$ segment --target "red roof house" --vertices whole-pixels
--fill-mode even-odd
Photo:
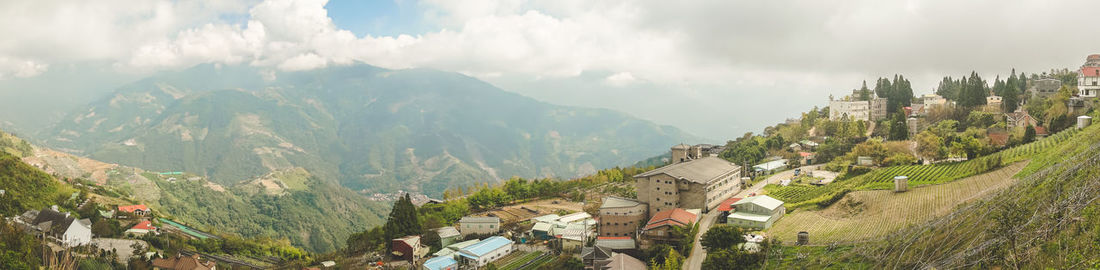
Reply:
[[[131,213],[133,214],[142,216],[148,214],[150,211],[148,207],[142,204],[138,205],[119,206],[118,209],[121,212]]]
[[[413,235],[395,239],[392,240],[392,253],[395,257],[403,260],[414,261],[418,260],[424,256],[429,251],[427,247],[422,246],[420,236]]]
[[[653,241],[660,241],[664,242],[679,241],[681,237],[686,237],[677,233],[672,227],[688,228],[698,220],[698,214],[690,212],[680,208],[676,208],[659,212],[653,215],[644,228],[642,236]]]
[[[211,270],[216,269],[216,264],[212,261],[201,262],[199,255],[183,256],[180,254],[174,257],[154,259],[151,264],[156,269],[192,270]]]
[[[136,225],[127,230],[125,233],[140,235],[145,234],[149,232],[154,232],[158,229],[156,227],[151,225],[151,221],[147,220],[143,220]]]
[[[662,211],[655,214],[649,221],[645,227],[645,230],[648,230],[664,226],[672,225],[675,226],[686,227],[693,223],[697,220],[697,215],[680,208],[673,209]]]

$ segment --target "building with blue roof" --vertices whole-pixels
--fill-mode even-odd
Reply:
[[[422,269],[425,270],[455,270],[459,269],[457,261],[453,257],[449,256],[444,256],[442,257],[435,257],[428,260],[424,262]]]
[[[463,260],[463,264],[477,267],[481,267],[487,264],[503,257],[509,254],[513,251],[513,241],[500,236],[493,236],[459,250],[458,254],[459,258]]]

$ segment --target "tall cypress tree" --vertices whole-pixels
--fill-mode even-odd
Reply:
[[[410,235],[418,235],[421,231],[421,226],[418,217],[415,205],[412,204],[409,194],[400,198],[395,202],[386,222],[383,227],[387,248],[392,250],[392,239],[398,238]]]
[[[862,86],[859,91],[859,97],[861,101],[868,101],[872,99],[871,97],[872,91],[868,88],[865,79],[862,84]]]
[[[889,131],[889,140],[906,140],[908,137],[908,127],[906,122],[907,118],[904,109],[901,109],[895,113]]]

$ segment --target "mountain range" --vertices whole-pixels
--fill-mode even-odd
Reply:
[[[109,95],[71,113],[33,137],[50,147],[104,161],[155,171],[180,171],[196,173],[224,186],[252,180],[273,172],[303,169],[319,180],[366,192],[414,191],[436,197],[448,188],[466,187],[516,176],[565,178],[592,173],[601,168],[628,165],[664,152],[670,144],[699,139],[670,126],[662,126],[610,110],[552,105],[512,93],[462,74],[423,69],[391,70],[360,64],[296,72],[277,72],[246,66],[207,64],[180,71],[163,73],[122,86]]]

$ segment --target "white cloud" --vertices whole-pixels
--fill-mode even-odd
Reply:
[[[842,93],[864,81],[901,72],[912,79],[918,92],[928,91],[942,75],[963,75],[971,70],[990,75],[1015,67],[1028,72],[1077,65],[1085,54],[1096,52],[1100,38],[1082,18],[1089,18],[1100,2],[1080,0],[1054,2],[1034,0],[1006,3],[999,1],[885,1],[861,0],[838,3],[803,0],[788,2],[762,1],[691,1],[478,0],[470,1],[420,0],[424,20],[442,30],[413,35],[359,37],[334,25],[324,8],[326,0],[142,1],[105,0],[101,1],[66,1],[0,2],[0,36],[0,76],[33,76],[55,63],[94,60],[115,60],[120,70],[147,71],[184,68],[200,63],[242,63],[287,71],[302,70],[361,62],[388,68],[426,67],[465,73],[537,98],[573,105],[608,106],[583,97],[594,92],[618,93],[631,89],[643,89],[653,96],[627,95],[619,109],[664,123],[693,122],[681,125],[714,137],[773,122],[786,115],[757,116],[750,108],[769,109],[742,97],[783,101],[785,107],[801,108],[820,103],[830,93]],[[630,104],[653,104],[643,98],[691,106],[698,111],[634,108]],[[568,96],[542,85],[563,85],[583,90]],[[224,14],[239,14],[241,21],[222,21]],[[717,120],[712,115],[729,116]]]
[[[605,83],[610,85],[619,87],[628,85],[638,80],[629,72],[620,72],[609,76],[604,79]]]
[[[7,58],[0,56],[0,79],[4,79],[8,76],[20,77],[21,78],[30,77],[38,75],[45,71],[49,65],[31,60],[23,60]]]

